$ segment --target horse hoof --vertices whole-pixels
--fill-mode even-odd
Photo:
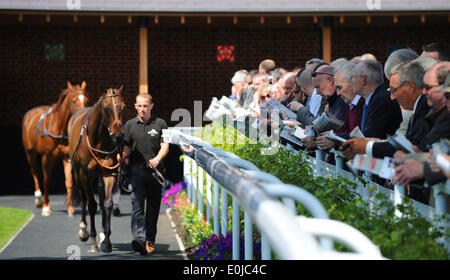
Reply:
[[[106,253],[111,253],[112,251],[112,245],[109,243],[103,242],[99,244],[100,251]]]
[[[81,224],[80,222],[80,229],[78,235],[79,240],[83,242],[86,242],[88,240],[89,236],[89,235],[86,229],[87,229],[87,225],[82,222]]]
[[[78,237],[81,242],[85,242],[89,239],[89,235],[88,234],[84,234],[84,233],[80,231],[78,234]]]
[[[88,252],[91,253],[95,253],[99,252],[98,246],[96,245],[92,245]]]
[[[44,206],[42,210],[42,211],[41,215],[44,216],[50,216],[52,212],[50,206]]]
[[[42,193],[39,191],[35,191],[34,195],[35,197],[34,204],[36,208],[42,208],[43,206]]]

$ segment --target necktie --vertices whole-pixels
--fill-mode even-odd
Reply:
[[[366,116],[366,112],[367,106],[368,105],[364,104],[362,113],[361,124],[361,131],[363,130],[364,126],[364,121]]]

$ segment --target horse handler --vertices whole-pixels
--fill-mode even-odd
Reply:
[[[162,130],[167,128],[167,124],[163,119],[152,116],[151,111],[154,106],[151,95],[147,93],[141,93],[136,96],[135,108],[137,112],[137,116],[126,123],[124,131],[124,147],[122,156],[125,158],[123,162],[127,167],[128,179],[133,189],[131,196],[132,207],[131,220],[131,228],[133,239],[131,243],[134,251],[139,252],[142,256],[155,251],[154,247],[162,193],[162,186],[155,178],[154,173],[156,168],[163,171],[163,165],[162,161],[168,153],[169,149],[169,143],[164,143],[162,139]],[[117,159],[120,160],[119,154]]]

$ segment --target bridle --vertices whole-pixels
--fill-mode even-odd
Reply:
[[[108,89],[109,93],[106,95],[101,97],[93,107],[91,107],[88,113],[85,125],[82,126],[78,143],[72,158],[73,161],[73,157],[77,151],[82,138],[85,133],[86,142],[89,150],[91,154],[97,163],[104,168],[112,170],[117,168],[121,163],[120,161],[113,166],[107,166],[102,163],[97,157],[94,152],[100,153],[109,156],[116,153],[120,146],[115,146],[114,150],[110,151],[103,151],[92,147],[89,141],[88,132],[89,118],[93,108],[99,105],[99,104],[103,104],[102,101],[107,98],[112,98],[113,109],[114,113],[114,121],[111,126],[107,128],[109,133],[109,136],[112,137],[112,131],[115,124],[118,123],[122,126],[122,121],[119,119],[114,98],[122,97],[121,95],[113,92],[112,89]]]

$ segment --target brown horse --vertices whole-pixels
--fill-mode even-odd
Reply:
[[[71,201],[72,189],[72,181],[71,166],[68,154],[67,128],[69,119],[73,113],[81,108],[84,108],[87,101],[86,82],[82,82],[81,86],[77,85],[73,86],[68,80],[67,85],[67,89],[63,90],[59,97],[57,102],[51,106],[42,106],[36,107],[28,111],[24,116],[22,122],[22,140],[28,163],[30,167],[35,187],[35,206],[39,208],[43,205],[42,216],[49,216],[51,212],[49,201],[49,191],[51,178],[54,165],[56,162],[62,160],[64,165],[65,181],[67,192],[68,215],[73,215],[74,211]],[[39,175],[42,170],[43,176],[44,199],[42,203],[42,195],[40,188]]]
[[[69,121],[68,131],[69,139],[69,153],[72,160],[74,183],[74,204],[76,196],[81,200],[81,216],[80,230],[78,236],[81,241],[86,242],[90,236],[92,242],[91,253],[100,250],[104,252],[111,252],[112,248],[110,240],[111,229],[110,225],[113,205],[112,198],[112,191],[116,184],[118,166],[117,155],[122,150],[123,128],[123,120],[125,105],[124,100],[121,94],[124,88],[123,84],[119,89],[108,89],[94,106],[80,110],[73,115]],[[97,205],[93,194],[97,192],[98,182],[101,178],[104,183],[104,189],[98,190],[100,207],[102,212],[102,220],[103,234],[98,246],[96,242],[95,217]],[[86,202],[90,216],[91,229],[88,236],[86,228]]]

